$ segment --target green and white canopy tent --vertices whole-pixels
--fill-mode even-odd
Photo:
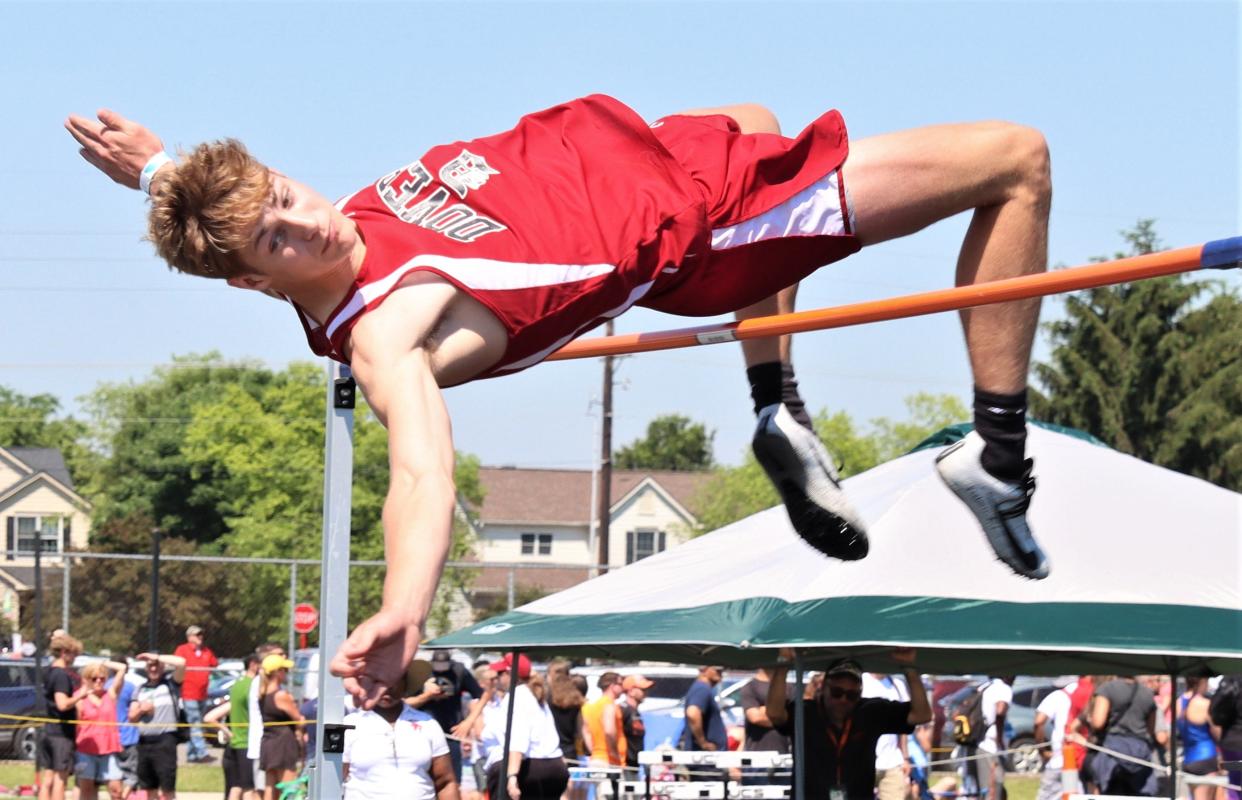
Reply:
[[[870,528],[871,555],[850,564],[824,558],[796,537],[781,506],[761,512],[678,547],[431,642],[431,647],[456,647],[748,667],[773,662],[776,647],[795,647],[808,668],[849,652],[873,670],[893,670],[888,653],[895,646],[917,646],[919,668],[926,673],[1174,673],[1202,665],[1216,672],[1242,672],[1242,495],[1123,455],[1079,434],[1032,426],[1027,450],[1035,457],[1039,484],[1030,513],[1031,525],[1052,560],[1051,576],[1039,582],[1019,578],[994,559],[973,516],[939,481],[932,464],[939,448],[923,448],[844,482]],[[941,442],[962,435],[963,427],[942,432]]]

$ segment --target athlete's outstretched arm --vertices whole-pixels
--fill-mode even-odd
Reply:
[[[160,138],[147,128],[107,109],[97,111],[98,121],[72,114],[65,120],[65,127],[80,146],[79,153],[83,158],[116,182],[132,189],[139,189],[139,175],[152,156],[164,150]]]
[[[331,672],[345,679],[345,690],[370,709],[387,687],[396,686],[417,650],[449,548],[455,500],[453,473],[454,454],[449,417],[431,368],[429,355],[419,335],[412,348],[400,329],[410,330],[397,314],[376,312],[360,322],[353,332],[352,370],[372,409],[389,430],[390,486],[382,513],[387,567],[381,610],[354,630],[331,661]],[[404,299],[400,292],[391,299],[394,312]]]

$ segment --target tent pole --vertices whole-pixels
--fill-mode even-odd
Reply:
[[[794,655],[795,677],[794,718],[794,787],[793,800],[805,800],[805,782],[804,757],[806,745],[806,736],[804,730],[805,711],[804,707],[803,668],[802,657],[796,649]]]
[[[1170,781],[1169,796],[1170,800],[1177,800],[1178,796],[1177,785],[1178,781],[1177,758],[1177,708],[1179,700],[1177,681],[1178,672],[1175,658],[1172,663],[1173,668],[1170,674],[1170,716],[1168,762],[1170,773]]]
[[[515,649],[510,654],[509,681],[510,679],[508,702],[506,716],[506,726],[499,779],[500,787],[498,800],[508,800],[507,786],[512,726],[515,706],[516,690],[519,680],[519,660],[521,655],[520,650]]]

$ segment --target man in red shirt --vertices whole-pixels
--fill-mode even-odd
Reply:
[[[211,669],[220,664],[213,651],[204,644],[203,628],[192,624],[186,630],[186,642],[175,648],[174,655],[184,658],[186,663],[186,673],[181,688],[181,695],[188,722],[193,724],[187,757],[188,761],[194,763],[210,763],[214,760],[210,755],[200,725],[203,715]]]

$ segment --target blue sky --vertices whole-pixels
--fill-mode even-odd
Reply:
[[[275,367],[310,356],[295,317],[283,304],[213,282],[170,274],[145,243],[143,199],[93,173],[60,125],[66,114],[107,106],[151,126],[171,148],[227,135],[240,138],[263,160],[335,197],[353,191],[441,142],[506,130],[521,114],[590,92],[612,93],[651,119],[687,107],[754,101],[770,106],[792,134],[829,106],[842,110],[853,138],[936,122],[1003,118],[1039,127],[1051,143],[1055,192],[1050,238],[1052,264],[1077,264],[1121,246],[1117,231],[1152,216],[1166,245],[1179,246],[1242,233],[1239,211],[1239,12],[1237,2],[811,3],[119,3],[2,3],[0,7],[0,187],[1,383],[25,393],[52,392],[69,408],[100,382],[140,378],[175,355],[216,349],[229,358],[255,358]],[[809,405],[847,410],[858,419],[904,416],[903,398],[920,390],[969,395],[970,379],[956,317],[941,315],[797,337],[794,355]],[[601,373],[598,362],[569,362],[447,391],[458,447],[492,464],[590,467]],[[685,413],[715,430],[718,459],[737,462],[752,430],[749,400],[736,345],[627,357],[619,367],[615,442],[631,441],[659,413]],[[799,306],[813,308],[948,286],[965,217],[831,265],[804,284]],[[688,322],[638,309],[619,320],[619,332],[678,327]],[[1045,302],[1045,320],[1059,312],[1056,300]]]

